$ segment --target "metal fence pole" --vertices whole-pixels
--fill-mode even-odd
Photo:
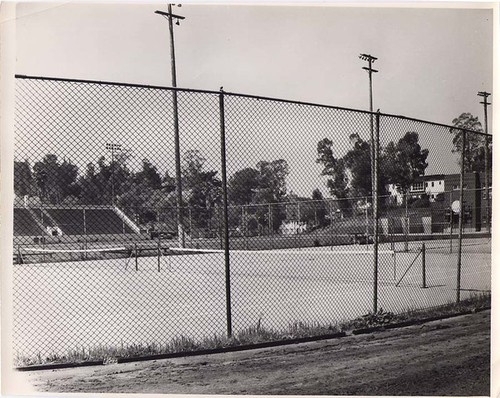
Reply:
[[[410,223],[409,224],[408,204],[408,190],[406,190],[404,198],[405,204],[405,210],[404,227],[403,225],[404,231],[404,252],[408,252],[409,248],[408,246]]]
[[[379,236],[378,226],[379,222],[378,217],[379,217],[378,208],[378,180],[379,142],[380,118],[379,112],[376,113],[375,134],[375,138],[374,142],[375,146],[373,153],[375,154],[373,165],[374,169],[372,174],[374,178],[372,184],[373,190],[372,194],[373,210],[373,222],[374,226],[373,237],[373,263],[374,267],[373,272],[374,272],[373,289],[373,312],[376,313],[378,309],[378,240]]]
[[[490,205],[489,176],[489,137],[485,135],[485,192],[486,198],[485,196],[486,202],[486,221],[488,234],[491,234],[491,229],[490,216],[491,212],[490,208],[491,204]],[[487,113],[485,110],[485,129],[486,133],[488,132],[487,127]]]
[[[221,87],[221,91],[219,95],[220,121],[221,145],[221,171],[222,183],[223,205],[223,227],[225,263],[225,280],[226,302],[227,336],[232,337],[232,323],[231,300],[230,267],[229,240],[228,208],[227,188],[226,161],[225,121],[224,98],[224,93]]]
[[[138,256],[137,243],[134,243],[134,249],[135,265],[135,270],[138,271]]]
[[[488,112],[487,108],[490,104],[487,99],[492,94],[485,91],[482,92],[478,92],[478,96],[483,97],[483,101],[479,102],[484,105],[484,131],[486,135],[484,138],[485,140],[485,146],[484,150],[485,154],[485,182],[484,180],[486,197],[485,196],[486,204],[486,216],[487,230],[489,235],[491,233],[490,216],[490,210],[489,187],[489,148],[488,125]]]
[[[422,245],[421,253],[422,255],[422,288],[426,288],[426,249],[425,242],[423,242]]]
[[[460,205],[459,215],[458,238],[458,247],[457,270],[456,293],[456,303],[460,302],[461,284],[461,268],[462,246],[463,225],[464,201],[464,189],[465,159],[465,152],[467,136],[465,129],[462,132],[462,142],[461,161],[460,184],[460,197],[459,201]]]

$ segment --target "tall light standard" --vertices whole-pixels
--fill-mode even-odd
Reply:
[[[369,77],[369,100],[370,112],[374,113],[373,112],[373,92],[372,77],[372,73],[377,73],[378,71],[372,68],[372,64],[377,60],[377,58],[368,54],[360,54],[359,58],[365,61],[368,61],[368,67],[361,68],[368,71]],[[375,185],[374,176],[374,170],[375,148],[374,132],[373,119],[373,113],[370,116],[370,134],[371,156],[371,167],[372,189],[372,193],[375,192],[374,185]]]
[[[488,233],[491,233],[490,216],[489,179],[489,139],[487,135],[485,137],[485,183],[486,215],[486,220]],[[486,99],[492,94],[484,91],[476,94],[484,99],[480,103],[484,105],[484,115],[485,127],[484,132],[488,135],[488,123],[487,106],[491,104]]]
[[[180,147],[178,116],[177,92],[174,88],[173,93],[174,131],[175,151],[176,184],[176,192],[178,228],[179,247],[185,247],[185,238],[183,220],[183,204],[182,193],[181,170]],[[155,13],[160,15],[168,19],[169,26],[170,40],[171,66],[171,71],[172,87],[177,88],[175,55],[173,23],[173,19],[176,19],[176,24],[179,25],[179,21],[186,18],[172,13],[172,4],[168,4],[168,12],[156,10]]]
[[[114,156],[115,152],[119,152],[123,149],[121,144],[111,143],[106,143],[106,149],[111,152],[111,165],[110,163],[111,169],[111,201],[113,206],[115,203],[115,195],[114,176],[114,172],[115,168],[114,161]]]
[[[378,150],[378,121],[377,124],[377,140],[375,140],[374,135],[373,106],[373,97],[372,74],[377,72],[379,72],[371,67],[377,58],[368,54],[360,54],[359,58],[368,62],[368,67],[363,67],[364,70],[368,71],[369,77],[370,117],[370,141],[371,151],[370,155],[371,161],[371,176],[373,219],[373,255],[374,277],[373,290],[374,288],[373,303],[373,313],[377,312],[378,282],[378,201],[377,170],[378,164],[377,160]],[[367,244],[368,242],[368,235],[367,237]]]

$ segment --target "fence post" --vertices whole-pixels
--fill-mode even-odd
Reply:
[[[487,230],[489,236],[491,233],[490,214],[490,200],[489,193],[490,195],[489,186],[489,137],[485,135],[485,180],[484,184],[485,184],[486,214],[486,218]],[[485,110],[485,132],[488,133],[487,124],[487,113]]]
[[[452,201],[452,192],[450,192],[450,201],[449,199],[450,205],[450,245],[450,254],[452,254],[453,250],[453,211],[451,207]]]
[[[426,249],[425,242],[423,242],[421,251],[422,253],[422,288],[426,288]]]
[[[461,288],[461,268],[462,246],[463,224],[464,202],[463,204],[464,194],[464,185],[465,163],[465,150],[466,146],[467,134],[465,130],[462,130],[462,140],[461,161],[460,184],[460,196],[459,200],[460,206],[459,215],[458,238],[458,246],[457,269],[456,292],[456,303],[460,302]]]
[[[378,216],[379,218],[378,209],[378,178],[379,144],[380,114],[377,110],[376,115],[374,149],[372,153],[374,153],[373,171],[372,192],[373,214],[373,222],[374,226],[373,237],[373,264],[374,268],[373,270],[374,274],[373,283],[373,313],[376,313],[378,309],[378,242],[379,235],[378,226]],[[369,116],[373,119],[373,113]]]
[[[231,304],[230,265],[229,242],[228,213],[227,186],[226,163],[226,152],[225,129],[224,93],[221,87],[219,97],[220,119],[221,147],[221,171],[222,183],[223,205],[223,224],[224,246],[225,268],[225,280],[226,302],[227,336],[232,337],[232,321]]]
[[[405,212],[404,233],[404,240],[405,238],[404,245],[404,251],[408,253],[409,248],[408,247],[408,238],[410,226],[409,220],[408,207],[408,189],[407,191],[406,189],[404,199],[405,197]]]

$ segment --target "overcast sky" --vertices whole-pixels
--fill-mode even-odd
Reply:
[[[448,124],[464,111],[484,118],[477,91],[492,91],[493,36],[492,9],[343,8],[330,6],[211,6],[184,4],[182,8],[174,7],[174,12],[187,17],[179,26],[175,26],[175,36],[179,87],[218,90],[221,85],[227,91],[298,100],[361,109],[368,109],[368,75],[361,68],[367,64],[358,58],[359,53],[369,53],[379,58],[373,66],[381,72],[374,75],[374,106],[383,112],[403,115]],[[17,8],[17,54],[16,73],[21,74],[171,86],[170,59],[167,21],[153,12],[157,9],[167,10],[166,4],[84,4],[40,3],[36,4],[19,4]],[[307,162],[314,163],[315,154],[313,145]]]
[[[444,123],[448,123],[462,112],[482,113],[476,92],[492,90],[492,11],[487,9],[342,8],[330,6],[206,6],[189,4],[173,10],[187,18],[175,31],[178,74],[178,86],[217,90],[222,86],[228,91],[247,93],[364,109],[368,106],[368,74],[360,68],[365,64],[357,58],[360,52],[372,54],[380,59],[373,65],[381,71],[374,76],[374,103],[382,112],[406,115]],[[171,85],[167,20],[153,13],[157,9],[168,10],[164,4],[43,4],[19,4],[17,12],[17,73],[23,74],[118,81],[158,85]]]

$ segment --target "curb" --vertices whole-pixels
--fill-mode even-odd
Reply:
[[[310,342],[345,337],[346,335],[345,331],[333,334],[292,339],[282,340],[271,342],[267,342],[245,345],[230,346],[222,348],[201,350],[188,352],[173,353],[136,357],[120,357],[116,359],[118,364],[124,363],[144,361],[160,359],[166,359],[186,357],[206,355],[231,352],[236,352],[264,348],[269,348],[300,343]]]
[[[111,363],[116,363],[121,364],[125,363],[146,361],[153,360],[177,358],[206,355],[230,352],[244,351],[262,348],[268,348],[307,342],[311,342],[344,337],[347,335],[344,331],[339,333],[317,336],[306,337],[300,338],[259,343],[246,345],[232,346],[222,348],[201,350],[186,352],[170,353],[136,357],[119,357]],[[66,363],[39,365],[35,365],[15,368],[15,370],[20,371],[52,370],[59,369],[92,366],[101,366],[105,365],[104,361],[93,361],[77,363]]]
[[[15,368],[15,370],[20,371],[26,371],[47,370],[51,370],[67,368],[85,367],[90,366],[94,366],[103,365],[103,361],[88,361],[90,362],[72,363],[46,364],[47,365],[35,365],[20,367]]]

